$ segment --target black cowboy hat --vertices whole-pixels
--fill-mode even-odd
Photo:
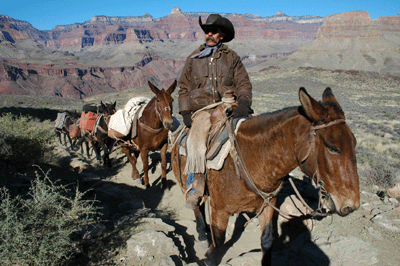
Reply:
[[[232,23],[226,18],[225,18],[218,14],[210,14],[208,18],[207,19],[205,24],[202,23],[201,17],[199,17],[199,24],[201,28],[202,28],[204,32],[208,27],[212,26],[220,28],[226,35],[222,41],[223,42],[228,42],[232,40],[234,38],[235,34],[234,27]]]

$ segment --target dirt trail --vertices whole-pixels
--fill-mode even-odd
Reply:
[[[150,175],[151,188],[147,189],[136,181],[131,180],[131,166],[123,155],[117,151],[112,154],[114,166],[110,169],[102,167],[93,160],[85,162],[97,166],[93,168],[84,163],[85,159],[78,153],[71,152],[75,165],[85,168],[81,174],[91,186],[108,197],[111,201],[102,203],[109,212],[108,217],[114,217],[114,224],[122,223],[129,217],[134,217],[135,222],[122,228],[115,226],[97,236],[104,239],[112,235],[123,235],[126,242],[116,246],[109,246],[105,243],[104,249],[110,254],[101,262],[91,262],[90,265],[99,265],[105,262],[120,265],[203,265],[204,255],[207,249],[205,243],[197,241],[193,212],[185,208],[183,195],[172,172],[167,174],[169,189],[163,192],[160,188],[160,164],[155,163],[151,166]],[[361,192],[361,208],[347,217],[331,216],[320,220],[290,221],[279,220],[282,225],[280,229],[281,235],[273,255],[274,265],[385,265],[398,265],[400,258],[398,250],[400,243],[400,209],[398,201],[386,197],[382,198],[372,193]],[[243,228],[246,221],[242,215],[235,215],[230,218],[225,246],[226,252],[220,265],[259,265],[261,260],[260,239],[261,234],[257,218]],[[301,192],[311,204],[316,204],[310,196],[313,192],[313,187],[303,177],[300,171],[294,170],[291,175],[295,178]],[[293,203],[296,199],[293,190],[286,184],[280,197],[286,211],[292,210],[297,214]],[[136,208],[133,212],[129,210],[125,213],[121,213],[121,206],[132,200],[142,200],[141,212]],[[153,235],[160,232],[171,242],[164,247],[163,240]],[[154,245],[146,245],[149,237]],[[175,246],[174,252],[166,247]],[[137,168],[142,169],[140,159]],[[158,242],[160,249],[154,249]],[[298,209],[305,208],[297,204]],[[112,204],[112,200],[119,205]],[[155,159],[157,154],[153,154]]]

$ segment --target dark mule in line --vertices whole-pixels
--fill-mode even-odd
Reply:
[[[113,145],[116,141],[108,136],[108,126],[111,115],[115,114],[116,108],[116,102],[113,104],[105,104],[101,101],[101,106],[99,114],[96,122],[94,131],[92,133],[94,139],[93,144],[96,155],[97,160],[100,160],[101,155],[101,151],[103,151],[103,155],[102,157],[104,165],[108,165],[109,168],[111,168],[111,161],[109,157],[112,150]]]
[[[132,178],[135,180],[140,179],[139,173],[136,167],[137,160],[140,153],[142,159],[144,176],[142,182],[146,187],[150,187],[148,173],[149,168],[148,155],[149,151],[160,150],[162,175],[161,176],[161,187],[166,189],[167,183],[166,177],[167,171],[167,159],[168,137],[168,131],[173,128],[174,121],[172,115],[172,106],[173,100],[172,95],[177,85],[176,79],[173,84],[167,90],[159,89],[150,82],[148,82],[150,88],[155,95],[148,103],[144,109],[141,117],[138,122],[137,134],[135,138],[131,138],[131,134],[123,138],[118,143],[127,157],[132,166]]]
[[[111,167],[111,162],[109,156],[111,148],[113,144],[113,140],[107,136],[108,122],[111,115],[115,113],[116,109],[116,102],[112,103],[104,103],[101,101],[99,105],[88,104],[83,106],[83,112],[92,112],[97,114],[96,122],[93,131],[89,130],[81,129],[81,133],[82,137],[80,139],[75,145],[75,149],[78,149],[81,145],[85,142],[87,157],[90,158],[90,149],[89,145],[91,144],[96,155],[96,159],[99,161],[103,160],[104,165]],[[101,156],[101,151],[103,151],[103,156]]]
[[[359,181],[357,170],[355,149],[356,139],[346,123],[344,113],[329,87],[325,89],[322,98],[322,102],[318,102],[309,95],[304,88],[300,88],[299,95],[301,106],[288,108],[271,113],[263,114],[252,118],[242,123],[236,136],[237,144],[236,148],[242,159],[244,166],[240,172],[240,177],[236,174],[234,161],[230,155],[226,160],[223,167],[220,171],[208,170],[208,178],[207,185],[211,210],[210,224],[212,244],[206,254],[207,258],[206,265],[218,265],[224,254],[223,247],[229,217],[234,214],[243,212],[258,213],[261,231],[262,265],[271,265],[271,261],[273,238],[273,218],[276,201],[275,195],[279,192],[285,177],[296,167],[300,167],[301,171],[315,181],[320,187],[321,196],[320,200],[326,210],[344,216],[360,208]],[[187,177],[184,173],[186,158],[178,154],[178,145],[175,144],[171,152],[172,167],[176,178],[184,193],[186,189],[186,181]],[[199,240],[207,239],[206,234],[204,211],[197,209],[195,211]]]

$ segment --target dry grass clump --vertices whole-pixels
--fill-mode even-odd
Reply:
[[[357,147],[357,156],[358,164],[363,167],[359,167],[360,185],[362,189],[369,190],[373,190],[377,186],[381,190],[385,190],[393,186],[395,183],[396,174],[400,171],[400,163],[396,163],[391,161],[385,157],[370,153],[367,149],[362,147]]]

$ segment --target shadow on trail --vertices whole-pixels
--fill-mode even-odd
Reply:
[[[280,224],[280,235],[278,235],[278,217],[274,218],[275,236],[272,258],[272,264],[280,266],[295,265],[311,265],[326,266],[330,265],[330,261],[328,257],[312,240],[312,233],[303,222],[311,217],[307,216],[301,216],[297,218],[293,218]],[[234,230],[230,239],[225,242],[220,259],[222,259],[230,249],[237,243],[241,237],[246,237],[245,232],[245,226],[247,219],[243,214],[239,214],[235,222]],[[318,191],[307,182],[296,179],[294,181],[297,188],[308,205],[314,209],[318,207]],[[277,207],[279,208],[286,199],[291,196],[295,196],[295,192],[289,182],[285,182],[284,186],[278,196],[278,200]],[[257,252],[261,252],[261,230],[258,239],[253,240],[260,242],[260,249],[256,249],[248,251],[242,254]],[[246,213],[250,219],[255,217],[255,214]],[[320,217],[315,219],[324,219]]]

